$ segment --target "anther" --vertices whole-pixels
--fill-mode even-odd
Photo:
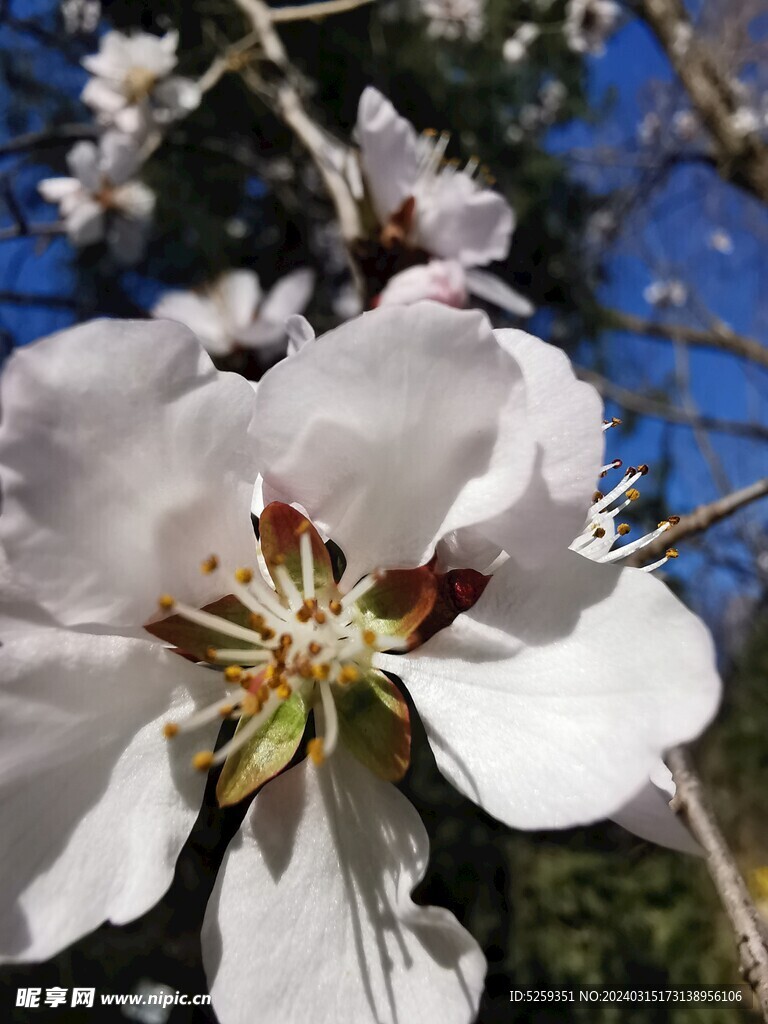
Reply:
[[[314,738],[307,742],[306,750],[307,756],[312,760],[315,765],[320,766],[325,761],[324,750],[324,744],[322,738]]]
[[[642,464],[637,467],[637,472],[641,475],[646,475],[649,471],[649,466],[646,464]]]
[[[305,602],[296,613],[297,620],[303,623],[307,623],[313,615],[313,609]]]
[[[341,614],[342,610],[342,606],[341,602],[333,598],[328,605],[329,609],[333,615],[337,616]]]
[[[293,638],[289,633],[285,633],[280,636],[279,641],[280,646],[284,651],[291,646],[293,642]]]
[[[625,536],[630,533],[631,528],[629,524],[623,523],[618,525],[617,529],[617,533],[621,536]]]
[[[243,699],[240,706],[242,714],[249,717],[259,713],[261,711],[263,703],[259,696],[260,695],[249,693]]]
[[[214,757],[213,752],[209,751],[201,751],[194,755],[192,761],[193,767],[201,771],[205,771],[209,770],[213,763]]]
[[[596,490],[593,495],[592,500],[593,504],[600,501],[604,498],[604,494],[598,490]]]
[[[289,683],[285,680],[277,687],[276,692],[277,696],[282,700],[286,700],[292,695],[292,689]]]
[[[316,656],[322,649],[322,645],[316,641],[311,641],[308,646],[309,653]]]
[[[330,672],[330,665],[326,663],[313,663],[310,668],[310,671],[313,678],[319,681],[328,679]]]
[[[165,594],[158,597],[158,606],[163,610],[168,611],[174,607],[175,601],[171,595]]]
[[[179,726],[174,722],[167,722],[163,727],[163,734],[166,739],[170,739],[177,735],[179,731]]]
[[[315,608],[313,615],[314,619],[316,623],[321,625],[325,623],[326,619],[326,615],[321,609]]]
[[[217,649],[211,646],[206,648],[205,656],[207,661],[212,662],[216,660],[218,655]]]
[[[338,679],[339,683],[344,685],[353,683],[358,681],[360,677],[360,670],[354,665],[348,664],[341,667]]]
[[[593,532],[593,536],[599,539],[604,537],[606,532],[603,527],[597,527]]]
[[[630,501],[634,501],[638,500],[640,496],[640,492],[635,488],[631,488],[626,491],[626,496]]]
[[[239,682],[243,675],[243,670],[241,666],[235,665],[230,665],[225,668],[223,673],[228,682]]]
[[[376,643],[377,635],[373,630],[367,629],[363,631],[362,636],[363,642],[368,646],[372,646]]]
[[[666,557],[670,559],[675,559],[679,557],[679,551],[675,548],[669,548],[665,553]]]
[[[680,516],[676,515],[672,515],[667,517],[667,521],[673,526],[679,524],[680,520]]]
[[[208,558],[201,562],[200,568],[202,573],[208,575],[216,571],[219,566],[219,561],[217,555],[210,555]]]
[[[249,584],[253,578],[253,571],[249,568],[245,567],[241,567],[235,570],[235,579],[242,584]]]

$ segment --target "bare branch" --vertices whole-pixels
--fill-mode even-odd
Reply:
[[[22,152],[31,152],[53,148],[77,141],[95,139],[99,133],[98,125],[74,123],[54,126],[44,130],[27,133],[5,141],[0,144],[0,157]]]
[[[740,132],[734,116],[740,105],[733,83],[721,70],[706,39],[695,33],[683,0],[638,0],[636,10],[654,32],[686,90],[693,106],[710,133],[714,145],[718,171],[724,179],[751,193],[763,202],[768,201],[768,148],[756,134]]]
[[[12,291],[0,291],[0,304],[28,306],[40,306],[63,309],[76,309],[79,305],[74,298],[52,295],[16,292]]]
[[[768,346],[761,344],[758,340],[736,333],[724,323],[718,322],[709,330],[696,328],[684,325],[666,323],[607,308],[602,310],[608,328],[626,331],[643,336],[676,342],[686,345],[718,349],[768,368]]]
[[[596,387],[602,396],[611,400],[629,411],[667,422],[692,428],[694,425],[703,429],[764,442],[768,440],[768,427],[763,424],[725,420],[705,415],[693,418],[683,410],[668,403],[618,385],[592,370],[579,368],[577,372],[580,378]]]
[[[675,780],[676,792],[673,805],[704,850],[709,872],[734,931],[743,975],[756,994],[764,1021],[768,1022],[768,949],[759,916],[732,855],[721,832],[700,780],[685,748],[679,747],[669,751],[666,760]]]
[[[717,523],[729,517],[749,504],[768,495],[768,478],[764,478],[754,483],[707,504],[700,505],[690,513],[681,517],[678,523],[629,559],[623,564],[638,566],[654,561],[663,555],[666,549],[683,539],[703,532]]]
[[[368,5],[376,0],[320,0],[320,2],[288,6],[272,9],[271,14],[272,23],[277,23],[300,20],[314,19],[347,12]]]
[[[24,224],[26,225],[15,224],[7,228],[0,229],[0,241],[6,241],[28,237],[50,237],[63,234],[65,230],[63,222],[46,222],[39,224]]]

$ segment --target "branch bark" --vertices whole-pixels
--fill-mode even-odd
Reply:
[[[749,192],[763,202],[768,202],[768,148],[756,133],[744,133],[738,129],[734,117],[740,103],[732,83],[719,67],[707,41],[695,32],[683,0],[639,0],[635,8],[654,33],[683,84],[694,108],[709,131],[714,147],[718,171],[723,178]]]
[[[668,403],[618,385],[592,370],[577,368],[579,378],[592,384],[604,398],[610,399],[625,409],[642,415],[691,428],[695,427],[712,431],[764,442],[768,442],[768,426],[758,423],[731,421],[704,415],[693,417],[684,411]]]
[[[731,330],[727,325],[719,323],[709,330],[696,328],[684,325],[670,324],[612,309],[604,308],[602,312],[608,328],[626,331],[646,337],[672,341],[691,346],[713,348],[753,362],[768,369],[768,348],[756,339],[739,334]]]
[[[764,1021],[768,1022],[768,948],[760,918],[732,855],[721,832],[700,780],[686,750],[680,746],[669,752],[666,759],[677,787],[673,805],[704,850],[709,872],[735,934],[743,975],[756,995]]]
[[[273,23],[281,23],[290,21],[314,19],[347,12],[375,2],[375,0],[319,0],[321,2],[287,6],[276,8],[271,11],[271,19]]]
[[[690,513],[681,517],[678,523],[629,559],[624,564],[632,566],[639,566],[655,561],[671,546],[687,537],[703,532],[715,524],[729,517],[747,505],[768,495],[768,478],[764,478],[748,486],[733,492],[710,503],[700,505]]]

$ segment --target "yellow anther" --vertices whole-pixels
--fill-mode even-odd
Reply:
[[[235,579],[242,584],[247,584],[251,582],[253,578],[253,571],[249,568],[245,567],[241,567],[235,570]]]
[[[368,646],[372,646],[376,643],[377,635],[372,629],[367,629],[363,631],[362,636],[363,642]]]
[[[328,607],[332,614],[336,616],[340,615],[342,611],[342,605],[340,601],[333,598],[329,603]]]
[[[217,648],[210,646],[206,648],[205,655],[206,660],[210,662],[216,660],[218,655]]]
[[[280,553],[275,555],[272,559],[272,564],[276,566],[280,566],[284,565],[286,560],[285,555]]]
[[[617,533],[621,536],[625,536],[630,533],[631,529],[630,524],[623,523],[618,525],[617,529]]]
[[[194,768],[203,771],[207,771],[212,765],[214,757],[213,752],[209,751],[201,751],[194,755],[192,762]]]
[[[309,529],[310,525],[309,521],[304,518],[295,531],[295,535],[299,536],[304,533]]]
[[[243,715],[250,716],[254,715],[260,712],[264,703],[257,694],[247,693],[243,699],[240,706]]]
[[[296,613],[296,617],[298,621],[305,623],[309,621],[313,614],[312,608],[305,602],[302,606]]]
[[[593,504],[603,499],[604,495],[601,491],[598,490],[593,493],[592,499]]]
[[[356,665],[351,664],[347,664],[341,667],[338,679],[338,682],[342,684],[350,684],[358,681],[360,677],[360,672]]]
[[[264,670],[264,680],[267,682],[273,678],[275,674],[276,670],[275,666],[272,664],[268,664]]]
[[[292,689],[289,683],[285,680],[276,688],[276,695],[282,700],[286,700],[292,695]]]
[[[158,597],[158,606],[163,610],[168,611],[173,608],[175,603],[174,599],[171,595],[165,594]]]
[[[610,422],[612,427],[616,427],[621,425],[622,424],[622,420],[621,419],[616,417],[612,417]]]
[[[671,526],[674,526],[680,523],[680,516],[676,515],[670,515],[667,519]]]
[[[422,132],[423,136],[430,138],[437,136],[438,133],[436,129],[432,128],[425,128]]]
[[[313,738],[307,742],[306,750],[308,757],[318,766],[322,765],[325,759],[324,748],[324,744],[322,738]]]
[[[308,650],[311,655],[315,656],[320,653],[322,649],[322,645],[315,641],[311,641],[308,646]]]
[[[173,722],[167,722],[163,727],[163,733],[166,739],[171,739],[172,737],[176,736],[179,730],[179,726]]]
[[[673,548],[669,548],[665,553],[666,557],[670,559],[674,559],[679,557],[679,553],[677,549]]]
[[[219,566],[219,558],[215,555],[211,555],[201,563],[200,568],[202,573],[207,575],[216,571]]]
[[[268,687],[275,690],[286,680],[282,673],[278,673],[271,678],[268,682]]]
[[[601,538],[605,536],[605,529],[602,527],[597,527],[593,532],[593,536],[597,538]]]
[[[315,608],[314,613],[314,619],[316,623],[320,624],[324,624],[326,620],[326,616],[324,612],[318,608]]]
[[[257,696],[262,705],[266,702],[269,697],[270,690],[267,684],[262,684],[256,693],[256,697]]]
[[[640,496],[640,492],[635,488],[631,488],[626,491],[626,497],[631,501],[636,501]]]
[[[219,709],[219,713],[222,718],[227,718],[233,713],[234,709],[234,705],[224,705]]]
[[[230,665],[225,668],[224,673],[225,678],[230,682],[239,682],[243,675],[243,670],[241,666],[235,665]]]
[[[310,666],[310,671],[313,678],[319,681],[322,681],[328,679],[330,672],[330,665],[326,663],[315,663]]]
[[[265,625],[265,621],[263,615],[256,613],[250,613],[249,618],[249,625],[255,630],[259,631],[263,629]]]
[[[280,636],[279,642],[281,648],[285,650],[291,646],[293,642],[293,638],[291,634],[285,633]]]

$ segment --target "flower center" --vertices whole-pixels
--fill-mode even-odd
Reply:
[[[148,68],[137,66],[129,69],[124,79],[124,93],[129,104],[136,104],[147,98],[152,91],[157,81],[157,75]]]

